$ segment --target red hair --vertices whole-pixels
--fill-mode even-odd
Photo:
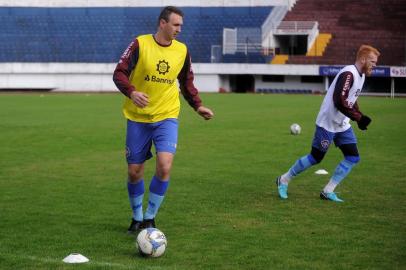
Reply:
[[[369,45],[361,45],[357,53],[357,60],[358,60],[363,57],[366,57],[371,53],[375,54],[376,56],[380,56],[380,52],[375,48]]]

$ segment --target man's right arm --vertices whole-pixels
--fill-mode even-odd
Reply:
[[[117,65],[113,75],[113,80],[118,89],[126,96],[131,99],[131,93],[135,91],[135,87],[131,84],[129,78],[136,65],[138,61],[139,53],[139,46],[138,41],[136,38],[133,42],[132,41],[122,55]]]

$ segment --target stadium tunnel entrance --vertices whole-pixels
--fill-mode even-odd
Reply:
[[[231,75],[229,76],[230,84],[230,88],[232,92],[239,93],[246,93],[255,92],[255,79],[253,75],[243,74],[239,74],[241,75]]]
[[[308,36],[306,35],[275,35],[275,37],[277,44],[279,44],[278,54],[299,55],[306,55],[307,51],[307,42]]]

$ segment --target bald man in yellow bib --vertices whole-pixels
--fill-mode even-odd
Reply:
[[[122,111],[127,121],[126,148],[126,155],[128,166],[128,181],[127,186],[130,203],[133,212],[132,219],[128,232],[133,233],[143,228],[155,227],[155,217],[167,191],[174,155],[176,151],[178,132],[178,117],[180,109],[179,91],[197,113],[206,120],[212,119],[214,115],[211,109],[203,106],[197,90],[193,83],[194,76],[191,66],[191,59],[186,45],[176,40],[183,24],[183,12],[178,8],[169,6],[162,9],[158,19],[158,31],[154,34],[142,35],[133,40],[121,56],[113,75],[113,80],[117,87],[126,96]],[[144,162],[152,157],[151,148],[153,143],[156,150],[156,170],[149,187],[148,205],[145,212],[143,212],[144,183]]]

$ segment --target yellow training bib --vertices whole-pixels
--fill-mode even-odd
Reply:
[[[139,108],[133,103],[131,99],[126,98],[123,108],[124,116],[128,119],[139,122],[145,122],[149,123],[156,122],[169,118],[177,118],[180,110],[179,91],[177,78],[184,64],[187,52],[186,46],[182,43],[175,40],[168,46],[161,46],[154,40],[153,35],[142,35],[137,38],[139,45],[139,54],[138,61],[134,69],[130,75],[130,81],[137,91],[142,92],[147,94],[149,98],[149,104],[144,108]]]

